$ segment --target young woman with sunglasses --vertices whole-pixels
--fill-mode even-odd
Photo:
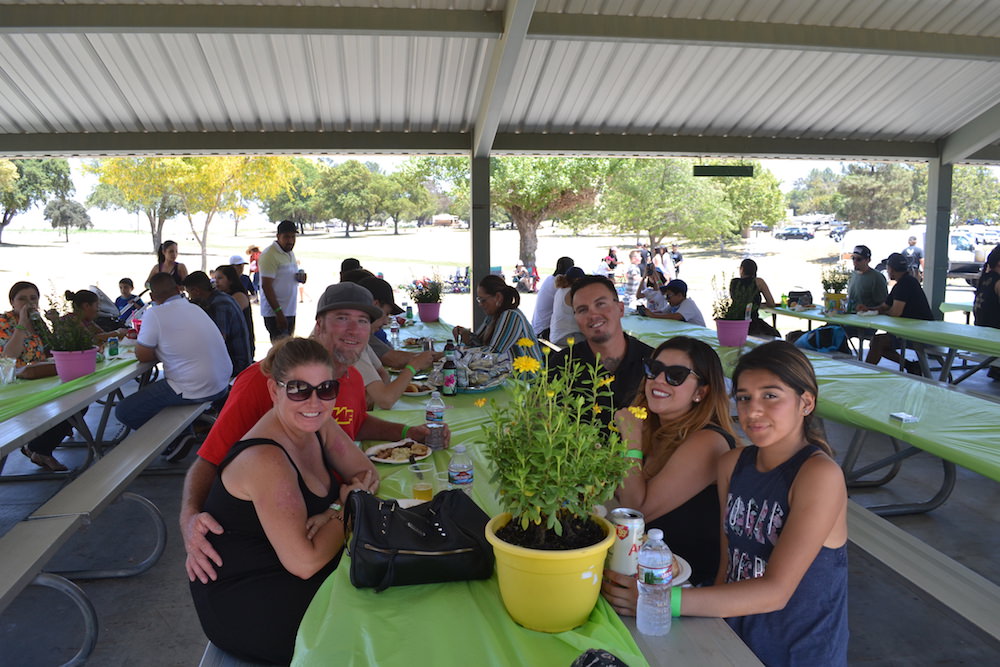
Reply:
[[[337,461],[328,461],[319,432],[330,419],[338,388],[328,351],[317,342],[301,338],[289,338],[274,345],[262,365],[274,406],[228,453],[203,507],[227,527],[224,533],[208,535],[222,559],[215,580],[204,583],[196,579],[190,587],[203,629],[210,640],[224,650],[246,660],[282,664],[291,661],[297,627],[316,590],[337,565],[346,538],[340,505],[353,488],[368,488],[370,471],[350,484],[338,484],[331,471],[341,474]]]
[[[693,338],[680,336],[663,342],[645,363],[645,376],[632,404],[647,409],[647,419],[639,420],[627,409],[619,410],[616,416],[618,426],[629,447],[641,461],[628,476],[616,496],[621,505],[637,509],[645,515],[647,528],[660,528],[672,550],[691,563],[693,585],[711,584],[717,572],[720,556],[718,518],[720,510],[716,482],[717,467],[720,456],[736,446],[724,377],[719,357],[710,346]],[[633,578],[611,573],[611,580],[605,584],[605,596],[623,613],[634,614],[637,591]]]
[[[755,348],[740,359],[732,377],[740,424],[753,446],[724,454],[719,464],[719,497],[726,505],[722,514],[723,546],[726,560],[720,567],[715,586],[692,589],[672,588],[673,615],[724,617],[765,665],[846,665],[848,637],[847,608],[846,487],[843,475],[815,422],[818,387],[813,368],[801,351],[787,342],[776,341]]]

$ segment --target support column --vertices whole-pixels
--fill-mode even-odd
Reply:
[[[944,163],[939,157],[929,161],[926,213],[925,259],[923,287],[933,312],[938,319],[944,317],[938,308],[945,299],[948,267],[949,238],[951,211],[953,165]]]
[[[472,266],[470,280],[471,291],[470,306],[472,310],[474,328],[478,328],[486,317],[483,311],[477,307],[475,302],[476,288],[480,280],[489,273],[490,257],[490,157],[471,157],[471,204],[472,218],[470,226]]]

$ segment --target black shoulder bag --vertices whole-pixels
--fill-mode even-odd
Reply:
[[[354,490],[348,495],[345,519],[351,534],[348,549],[351,559],[350,579],[356,588],[374,587],[378,593],[391,586],[419,584],[489,578],[495,565],[492,548],[485,537],[485,526],[490,518],[461,490],[441,491],[430,501],[404,510],[395,500],[380,499],[366,491]]]

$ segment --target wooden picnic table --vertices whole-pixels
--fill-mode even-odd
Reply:
[[[95,372],[67,383],[62,383],[57,376],[33,380],[17,380],[12,384],[0,387],[0,460],[59,422],[69,419],[77,431],[84,437],[90,449],[87,463],[99,454],[99,448],[103,445],[106,427],[114,404],[113,397],[124,385],[148,373],[154,367],[153,363],[140,363],[132,356],[101,361]],[[93,433],[82,416],[81,411],[96,401],[104,401],[103,410],[97,431]]]
[[[339,565],[317,592],[299,628],[293,665],[377,664],[381,667],[412,664],[457,665],[568,664],[588,648],[599,647],[609,650],[630,665],[698,664],[703,665],[760,665],[759,661],[722,619],[703,618],[675,619],[671,633],[665,637],[645,637],[638,634],[633,621],[623,621],[601,597],[586,624],[574,630],[552,635],[524,629],[510,619],[500,599],[496,576],[486,580],[394,587],[377,594],[371,589],[355,589],[349,579],[350,560],[346,552]],[[471,497],[490,515],[499,513],[499,503],[489,479],[490,465],[485,456],[481,429],[486,409],[467,404],[476,395],[461,395],[446,398],[446,420],[452,432],[452,444],[465,444],[475,465],[475,480]],[[392,498],[408,497],[408,470],[406,465],[376,464],[382,479],[379,496]],[[372,411],[376,416],[413,425],[424,422],[423,410]],[[440,450],[424,461],[438,472],[447,470],[450,453]],[[504,395],[502,389],[484,395]],[[425,619],[441,619],[440,624]]]
[[[957,384],[982,368],[988,366],[1000,358],[1000,329],[981,327],[949,322],[919,320],[882,315],[868,316],[857,314],[828,314],[816,308],[799,311],[789,307],[761,308],[764,312],[831,324],[881,330],[894,335],[903,342],[901,356],[905,358],[905,350],[910,343],[917,355],[923,377],[933,377],[928,364],[928,346],[937,346],[947,349],[943,355],[938,380],[948,383],[956,354],[963,350],[984,356],[977,365],[952,382]],[[904,367],[901,361],[900,370]]]

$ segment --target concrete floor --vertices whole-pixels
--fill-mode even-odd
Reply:
[[[78,582],[94,603],[100,620],[100,638],[88,664],[110,667],[140,665],[153,667],[197,665],[206,642],[191,604],[183,566],[184,552],[176,523],[184,469],[191,457],[180,464],[156,463],[160,470],[142,476],[130,489],[151,499],[166,517],[169,532],[167,548],[160,562],[148,573],[129,579]],[[850,551],[850,663],[860,665],[943,665],[1000,663],[1000,644],[919,592],[854,547]],[[894,523],[999,585],[998,557],[1000,539],[994,507],[1000,506],[1000,484],[960,468],[955,491],[945,504],[931,513],[891,519]],[[76,610],[62,595],[31,586],[0,617],[0,664],[27,667],[59,665],[74,653],[82,635],[82,623]],[[77,535],[50,564],[52,570],[108,562],[97,557],[109,554],[119,562],[140,560],[153,542],[146,517],[129,502],[113,504],[90,528]],[[900,475],[885,489],[852,491],[852,499],[867,506],[909,497],[925,498],[933,494],[941,474],[940,462],[928,455],[919,455],[906,462]],[[5,531],[56,492],[62,481],[25,481],[0,484],[0,533]],[[1000,399],[1000,382],[991,382],[982,372],[962,385],[967,389]],[[845,452],[850,436],[847,428],[828,423],[828,436],[840,455]],[[864,459],[872,458],[890,446],[885,438],[870,436]],[[16,452],[10,457],[4,472],[29,471],[34,467]],[[60,449],[56,453],[67,465],[82,459],[83,451]]]

